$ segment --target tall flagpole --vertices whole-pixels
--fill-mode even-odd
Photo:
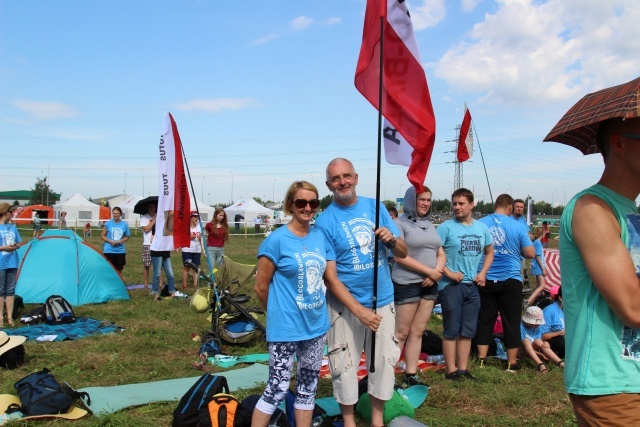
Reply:
[[[382,131],[383,113],[382,115],[383,95],[383,74],[384,32],[384,17],[380,17],[380,52],[379,71],[379,89],[378,128],[377,160],[376,177],[376,190],[375,231],[379,228],[380,205],[381,155],[382,147],[382,139],[383,135]],[[374,237],[374,257],[373,280],[373,285],[372,308],[375,314],[377,311],[377,303],[378,281],[379,243],[378,239]],[[376,332],[372,330],[371,347],[371,358],[369,372],[375,373],[375,359],[376,337]]]
[[[477,143],[480,153],[487,183],[491,201],[491,202],[493,206],[494,202],[491,189],[487,172],[486,167],[483,156],[482,151],[477,133],[473,119],[471,122]]]
[[[201,218],[197,201],[196,200],[194,189],[190,173],[186,156],[183,145],[181,143],[181,149],[186,172],[189,183],[191,190],[191,194],[193,194],[195,203],[195,209],[198,215],[198,221],[200,226],[201,234],[201,247],[205,254],[205,258],[207,261],[208,268],[212,278],[213,278],[213,267],[209,255],[208,251],[204,243],[204,229]]]

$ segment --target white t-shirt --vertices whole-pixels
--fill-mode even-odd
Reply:
[[[196,225],[196,227],[190,227],[190,247],[186,247],[182,249],[183,252],[192,253],[201,253],[202,249],[201,243],[202,231],[199,225]]]
[[[141,215],[140,220],[140,226],[141,228],[146,226],[150,223],[152,219],[155,219],[155,215],[154,218],[147,214],[143,215]],[[152,237],[152,233],[150,229],[147,233],[143,231],[143,246],[149,246],[151,245]]]

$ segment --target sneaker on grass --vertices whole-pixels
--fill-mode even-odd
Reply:
[[[458,381],[460,380],[460,376],[457,370],[453,372],[445,374],[445,379],[453,381]]]
[[[507,366],[506,371],[509,372],[514,373],[520,370],[521,369],[521,365],[517,362],[514,364],[507,363]]]
[[[460,379],[464,379],[474,381],[476,381],[476,379],[468,370],[460,371],[461,370],[457,371],[457,372]]]
[[[413,374],[415,375],[406,376],[405,374],[402,384],[402,388],[407,388],[411,386],[417,385],[429,387],[427,384],[423,382],[417,374]]]

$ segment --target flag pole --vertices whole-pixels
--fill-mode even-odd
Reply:
[[[479,140],[473,119],[471,122],[477,143],[479,149],[486,178],[490,195],[492,206],[494,202],[490,185],[486,167]]]
[[[376,170],[376,185],[375,230],[379,228],[380,206],[381,155],[382,143],[382,126],[383,116],[382,112],[383,98],[383,74],[384,32],[384,17],[380,16],[380,50],[379,71],[378,128],[377,161]],[[373,281],[372,309],[375,315],[377,311],[377,304],[378,282],[379,242],[377,238],[374,238],[374,258]],[[369,370],[371,373],[375,373],[375,364],[376,332],[373,331],[371,337],[371,358]]]
[[[208,268],[212,278],[213,278],[213,269],[209,255],[208,251],[204,245],[204,241],[203,237],[204,233],[204,229],[198,206],[192,181],[185,152],[182,143],[180,144],[184,163],[187,176],[191,190],[195,203],[195,209],[198,215],[198,221],[200,226],[201,234],[201,247],[205,254],[205,258],[207,262]]]

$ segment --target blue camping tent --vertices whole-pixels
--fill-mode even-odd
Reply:
[[[50,295],[61,295],[74,306],[95,303],[102,303],[113,300],[129,300],[130,298],[124,283],[112,265],[92,246],[86,243],[72,230],[60,230],[48,229],[37,238],[30,241],[18,250],[20,261],[16,289],[16,293],[22,297],[25,303],[44,303]]]

